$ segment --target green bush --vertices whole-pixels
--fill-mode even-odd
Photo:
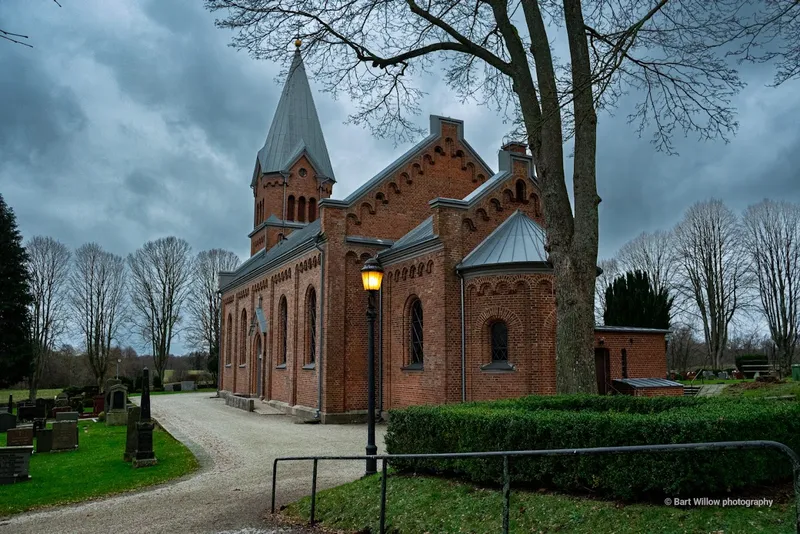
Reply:
[[[442,406],[419,406],[391,412],[386,440],[387,452],[394,454],[550,449],[767,439],[781,442],[800,451],[800,403],[783,403],[775,401],[687,397],[577,396],[556,396]],[[791,470],[788,460],[780,453],[762,450],[672,453],[645,453],[567,457],[511,458],[512,481],[522,486],[547,487],[570,491],[592,491],[607,496],[629,500],[656,499],[665,496],[707,496],[757,484],[770,483],[790,478]],[[498,458],[460,460],[418,460],[396,461],[392,464],[400,470],[440,473],[460,476],[477,483],[499,483],[502,479],[502,461]]]

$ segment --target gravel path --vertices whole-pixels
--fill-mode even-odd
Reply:
[[[151,396],[153,416],[178,439],[184,442],[198,457],[202,466],[199,472],[187,478],[151,489],[81,504],[64,506],[20,515],[0,521],[0,534],[48,534],[85,533],[89,534],[190,533],[219,533],[288,534],[301,531],[270,527],[264,520],[270,501],[272,460],[279,456],[325,454],[363,454],[366,431],[364,425],[319,425],[297,424],[287,416],[249,413],[226,406],[221,399],[211,399],[208,393]],[[289,502],[310,493],[311,463],[292,462],[280,466],[278,481],[278,504]],[[359,462],[320,463],[318,488],[322,489],[356,479],[363,474],[364,465]],[[378,442],[382,444],[384,428],[378,426]],[[76,483],[81,484],[80,473],[76,473]]]

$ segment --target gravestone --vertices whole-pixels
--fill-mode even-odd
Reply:
[[[78,421],[79,417],[79,412],[60,412],[56,413],[56,421]]]
[[[52,429],[40,429],[36,434],[36,453],[50,452],[52,450],[53,438],[53,433]]]
[[[42,418],[36,418],[33,422],[34,436],[40,430],[45,428],[46,426],[46,419]]]
[[[195,382],[191,381],[183,381],[179,384],[181,384],[181,391],[194,391],[195,389]]]
[[[106,398],[102,395],[97,395],[93,397],[93,415],[96,416],[100,413],[104,411],[105,407],[104,399]]]
[[[14,446],[33,446],[33,427],[26,425],[27,426],[14,428],[7,431],[7,446],[13,447]]]
[[[9,484],[26,481],[30,479],[29,470],[29,465],[30,457],[33,451],[33,446],[10,446],[8,447],[0,447],[0,485]]]
[[[13,395],[11,394],[9,394],[7,409],[8,414],[9,413],[13,413]]]
[[[123,385],[117,384],[110,387],[109,391],[106,397],[106,426],[122,426],[127,424],[127,388]]]
[[[72,408],[68,406],[61,406],[59,407],[54,407],[51,412],[51,416],[53,419],[57,419],[59,414],[62,413],[71,412]]]
[[[153,433],[154,425],[151,420],[150,405],[149,371],[146,366],[143,371],[141,406],[141,413],[140,420],[136,425],[136,450],[132,464],[134,468],[144,467],[156,465],[157,461],[153,449]]]
[[[69,406],[69,399],[68,395],[63,392],[56,396],[56,401],[55,405],[56,407],[60,407]]]
[[[129,462],[134,458],[137,446],[137,424],[140,420],[141,414],[141,408],[138,406],[131,406],[128,410],[126,446],[124,454],[124,461]]]
[[[166,383],[168,384],[164,384],[164,391],[170,391],[170,392],[174,391],[174,385],[176,384],[170,383]]]
[[[105,409],[107,412],[111,404],[110,393],[112,387],[122,384],[119,379],[112,379],[114,378],[105,380],[103,391],[105,407]]]
[[[34,404],[26,403],[19,403],[17,409],[17,416],[19,421],[32,421],[37,418],[46,417],[46,413],[43,407],[40,407]]]
[[[74,450],[78,448],[78,429],[76,421],[58,421],[53,423],[52,428],[52,450],[57,451]]]
[[[4,412],[0,412],[0,433],[5,432],[16,427],[17,423],[17,417],[11,413]]]

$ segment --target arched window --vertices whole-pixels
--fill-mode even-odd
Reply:
[[[517,180],[516,185],[516,202],[524,202],[526,195],[526,188],[525,183],[521,180]]]
[[[287,362],[288,319],[287,301],[285,296],[282,296],[279,305],[279,364],[284,366]]]
[[[491,347],[492,361],[494,361],[508,362],[508,335],[507,324],[503,321],[496,321],[490,326],[491,340]]]
[[[301,196],[298,200],[297,211],[297,220],[300,222],[306,222],[306,201],[305,197]]]
[[[231,364],[232,360],[232,349],[233,327],[233,321],[232,316],[229,312],[227,319],[226,329],[225,352],[225,361],[227,365]]]
[[[246,364],[246,355],[247,333],[247,312],[243,308],[241,316],[240,331],[239,354],[239,365],[243,365]]]
[[[621,351],[621,366],[622,378],[624,379],[628,378],[628,362],[627,351],[623,348]]]
[[[409,327],[410,344],[409,362],[410,365],[423,366],[423,312],[421,302],[418,298],[412,304],[410,308]]]
[[[316,322],[317,314],[317,301],[315,288],[311,287],[309,290],[306,304],[307,312],[307,324],[308,346],[308,363],[311,364],[315,363],[316,359],[317,341],[316,337],[317,333],[317,326]]]
[[[308,203],[308,221],[313,222],[317,217],[317,202],[315,198],[311,197]]]
[[[289,221],[295,221],[295,198],[292,194],[287,198],[286,219]]]

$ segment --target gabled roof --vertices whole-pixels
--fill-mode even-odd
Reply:
[[[307,156],[316,169],[318,177],[334,180],[334,175],[323,134],[300,52],[298,47],[295,51],[289,72],[264,145],[258,153],[258,161],[262,173],[285,172],[303,153]],[[253,183],[258,178],[254,176]]]
[[[266,269],[283,261],[294,253],[306,248],[305,245],[311,245],[315,243],[321,232],[321,220],[318,219],[302,228],[294,231],[285,238],[268,250],[262,249],[241,265],[235,272],[221,272],[219,279],[219,289],[223,290],[247,279],[256,272]]]
[[[544,264],[548,262],[548,255],[545,249],[546,238],[545,229],[518,209],[469,253],[456,268],[462,270],[480,267],[526,263],[535,263]]]
[[[456,123],[458,132],[457,137],[468,153],[487,169],[489,173],[493,173],[491,169],[480,156],[463,137],[463,121],[435,115],[430,115],[430,134],[408,150],[377,174],[360,186],[343,200],[338,200],[327,198],[320,201],[320,206],[331,205],[342,207],[350,207],[366,193],[378,186],[381,182],[398,171],[412,158],[417,156],[427,149],[431,144],[442,136],[442,122]]]
[[[442,246],[441,242],[438,237],[434,232],[433,223],[433,216],[430,216],[416,227],[395,242],[392,246],[387,249],[380,251],[377,256],[382,263],[386,265],[400,261],[438,249]]]
[[[434,237],[433,224],[433,216],[430,216],[416,227],[395,242],[389,250],[395,250],[402,249],[429,238]]]

